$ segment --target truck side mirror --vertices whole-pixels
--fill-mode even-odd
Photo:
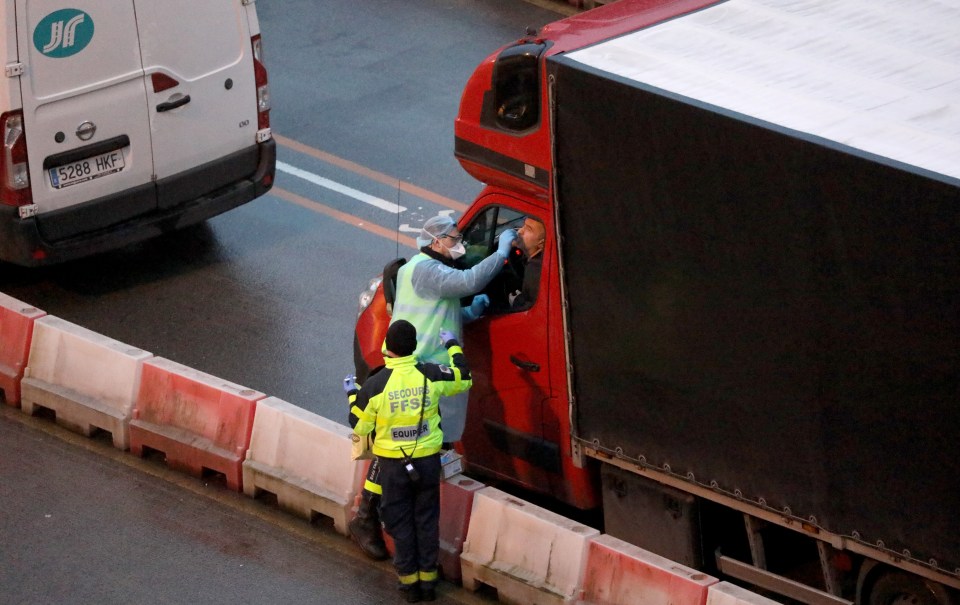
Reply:
[[[539,64],[540,56],[546,47],[544,43],[523,42],[503,50],[497,58],[493,75],[493,108],[495,112],[495,122],[499,127],[513,131],[521,131],[532,127],[540,122],[540,75]]]

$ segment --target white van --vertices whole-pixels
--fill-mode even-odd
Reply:
[[[2,0],[0,54],[6,72],[0,80],[0,126],[3,138],[0,159],[0,260],[30,266],[59,262],[119,247],[204,220],[261,196],[273,185],[276,152],[269,125],[270,102],[254,0]]]

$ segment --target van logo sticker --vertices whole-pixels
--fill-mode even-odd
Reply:
[[[86,13],[78,9],[67,8],[56,11],[43,18],[36,27],[33,34],[33,41],[35,46],[43,55],[53,58],[64,58],[79,53],[91,42],[94,32],[94,24],[92,18]]]

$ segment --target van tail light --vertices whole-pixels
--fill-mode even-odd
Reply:
[[[261,36],[258,34],[251,38],[253,54],[253,58],[257,99],[258,125],[259,130],[270,128],[269,112],[271,107],[267,71],[263,61],[263,54]]]
[[[0,161],[0,203],[12,206],[24,206],[32,203],[32,192],[30,187],[26,140],[23,124],[23,117],[22,112],[18,110],[0,115],[0,128],[2,128],[2,147]]]

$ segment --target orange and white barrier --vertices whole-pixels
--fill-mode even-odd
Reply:
[[[439,523],[440,527],[440,540],[439,563],[445,579],[455,582],[462,582],[461,556],[469,528],[475,493],[486,486],[481,483],[459,474],[442,481],[440,492],[441,506]]]
[[[777,601],[767,598],[743,588],[727,582],[720,582],[713,585],[709,588],[706,605],[780,605]]]
[[[719,581],[715,578],[679,564],[609,535],[602,535],[590,541],[585,570],[582,604],[627,605],[671,605],[679,603],[686,605],[703,605],[707,603],[708,589]]]
[[[347,524],[350,518],[355,495],[363,483],[363,464],[355,463],[351,460],[351,430],[345,426],[271,396],[258,402],[249,449],[243,465],[243,490],[248,496],[255,497],[264,491],[275,493],[279,506],[309,520],[317,513],[332,519],[336,530],[343,535],[348,535]]]
[[[88,434],[94,426],[113,432],[114,445],[142,456],[147,448],[162,452],[171,466],[201,477],[205,469],[223,473],[229,488],[255,497],[260,490],[274,493],[282,507],[309,518],[318,513],[332,518],[337,531],[347,535],[346,525],[367,466],[350,460],[350,429],[289,403],[209,375],[118,342],[52,316],[0,292],[0,386],[8,404],[21,406],[29,414],[39,405],[56,411],[57,421]],[[528,605],[580,604],[635,605],[777,605],[772,600],[698,572],[461,475],[455,475],[441,483],[440,564],[444,577],[475,591],[481,583],[496,588],[500,602]]]
[[[579,595],[589,541],[599,535],[598,531],[516,498],[492,487],[487,487],[475,493],[468,533],[461,557],[463,587],[475,591],[481,583],[495,588],[501,601],[522,605],[536,604],[540,605],[573,603]]]
[[[138,394],[130,427],[130,450],[140,457],[146,448],[164,453],[170,466],[200,477],[208,470],[223,473],[228,489],[242,491],[242,464],[249,446],[257,401],[264,398],[264,394],[223,380],[163,358],[154,358],[144,362]]]
[[[0,292],[0,390],[6,403],[15,407],[20,405],[20,394],[21,382],[26,366],[31,343],[34,321],[47,313]]]
[[[151,353],[130,346],[53,316],[46,316],[35,321],[28,363],[22,382],[22,411],[32,415],[38,406],[55,411],[57,423],[88,436],[97,428],[110,432],[115,448],[126,450],[130,441],[128,427],[137,390],[143,361],[152,357]]]

